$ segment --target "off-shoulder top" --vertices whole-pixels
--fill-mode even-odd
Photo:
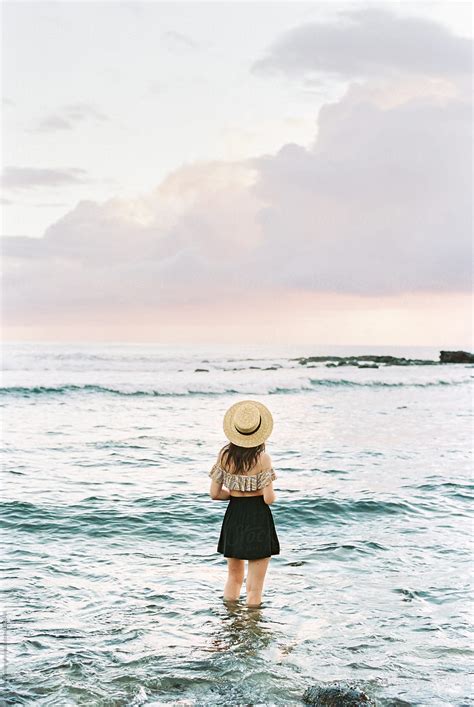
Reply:
[[[277,478],[273,468],[259,472],[253,475],[234,474],[229,472],[222,468],[217,461],[212,467],[208,475],[216,482],[221,483],[229,490],[248,491],[255,491],[263,488]]]

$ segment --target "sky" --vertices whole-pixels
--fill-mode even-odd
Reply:
[[[299,343],[309,345],[397,345],[472,349],[472,7],[470,2],[145,2],[43,2],[5,1],[2,6],[2,328],[4,340],[61,341],[141,341],[167,343]]]

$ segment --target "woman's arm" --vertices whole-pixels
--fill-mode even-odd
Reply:
[[[223,488],[223,473],[220,464],[220,453],[217,460],[209,473],[211,480],[209,494],[213,500],[228,500],[230,497],[230,493],[227,489]]]
[[[227,489],[223,488],[222,482],[217,482],[212,479],[210,487],[210,495],[213,500],[228,500],[230,497],[230,493]]]
[[[276,497],[273,487],[273,483],[272,481],[264,487],[263,491],[263,495],[265,503],[269,505],[273,503],[275,501]]]
[[[265,503],[269,505],[273,503],[276,499],[275,491],[274,491],[272,478],[271,477],[269,482],[263,489],[263,495]],[[272,470],[272,477],[277,478],[273,471],[273,465],[272,460],[269,454],[265,452],[263,459],[263,463],[267,469]]]

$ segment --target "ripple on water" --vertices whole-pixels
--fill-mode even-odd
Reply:
[[[219,382],[220,393],[186,395],[186,386],[199,391],[215,383],[211,375],[193,372],[203,363],[180,352],[166,363],[164,377],[159,354],[147,373],[136,367],[137,357],[127,348],[127,372],[118,375],[113,365],[121,349],[101,349],[102,373],[81,365],[80,375],[50,363],[50,371],[16,372],[12,385],[24,386],[4,392],[8,491],[20,500],[1,503],[0,522],[9,544],[2,558],[6,588],[12,598],[7,620],[9,667],[4,695],[13,704],[68,705],[239,704],[300,705],[305,688],[314,683],[360,678],[360,688],[379,698],[380,706],[470,704],[472,660],[466,570],[470,561],[468,515],[473,486],[470,480],[469,390],[465,384],[438,383],[440,378],[466,377],[461,368],[352,370],[358,381],[334,383],[317,383],[305,392],[290,393],[308,382],[307,372],[287,368],[273,381],[274,371],[228,372],[235,380]],[[208,461],[221,442],[221,432],[203,434],[203,421],[216,420],[236,396],[230,390],[267,390],[275,416],[274,461],[280,473],[276,502],[272,508],[282,545],[282,554],[272,559],[260,612],[222,605],[227,561],[215,551],[225,503],[211,503],[206,493],[196,493],[196,477],[207,482]],[[173,380],[177,358],[196,380]],[[165,383],[181,395],[155,395]]]

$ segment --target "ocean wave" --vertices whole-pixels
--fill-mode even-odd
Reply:
[[[474,484],[470,483],[442,482],[438,483],[428,483],[422,484],[406,485],[406,488],[414,489],[418,493],[425,494],[428,492],[434,492],[435,495],[440,495],[456,499],[465,500],[471,502],[474,498]]]
[[[353,552],[363,554],[369,554],[380,551],[388,551],[389,548],[373,541],[363,540],[356,540],[350,543],[326,542],[321,543],[314,548],[314,553],[328,553],[326,552],[336,553],[340,552],[344,553],[348,552],[351,553]]]
[[[94,394],[130,397],[173,397],[198,396],[217,396],[221,395],[250,393],[248,385],[244,384],[241,390],[231,387],[224,387],[220,390],[205,388],[190,388],[183,390],[165,390],[140,388],[128,390],[120,387],[111,387],[95,384],[65,384],[54,386],[8,386],[0,387],[0,396],[9,397],[63,396],[73,394]],[[271,395],[303,393],[311,391],[318,387],[349,388],[353,387],[362,388],[423,388],[437,386],[447,386],[471,384],[470,380],[438,380],[418,382],[410,381],[405,382],[401,381],[392,382],[380,381],[357,381],[345,379],[311,379],[306,382],[302,382],[298,385],[289,387],[269,385],[266,391],[259,390],[259,394],[264,393]]]
[[[239,391],[231,388],[220,391],[202,390],[167,391],[139,389],[129,390],[93,384],[75,385],[77,384],[67,384],[58,386],[12,386],[0,387],[0,395],[10,396],[27,397],[45,395],[65,395],[73,393],[83,393],[92,394],[96,393],[130,397],[152,396],[163,397],[173,397],[195,395],[219,395],[229,393],[238,393]]]
[[[171,542],[199,542],[204,532],[215,531],[222,519],[222,511],[204,498],[198,503],[184,494],[172,494],[163,499],[141,498],[116,505],[117,500],[111,505],[109,497],[90,496],[73,505],[40,505],[26,501],[8,501],[0,503],[0,528],[17,532],[49,535],[57,537],[69,537],[81,535],[96,537],[114,537],[119,541],[121,536],[134,536],[165,539]],[[272,510],[280,528],[309,527],[327,523],[342,524],[364,516],[406,514],[416,514],[423,512],[420,504],[415,505],[407,501],[379,499],[336,499],[305,498],[293,501],[281,500]]]
[[[304,498],[290,501],[280,499],[274,509],[274,518],[290,527],[301,527],[305,524],[312,526],[329,522],[343,523],[362,516],[409,514],[425,513],[422,504],[415,504],[407,501],[380,499],[340,499]]]
[[[405,387],[409,388],[414,387],[428,387],[446,385],[457,385],[471,382],[467,380],[444,380],[442,379],[430,381],[417,382],[411,381],[407,382],[401,381],[396,382],[376,381],[355,381],[344,379],[310,379],[311,384],[315,386],[336,386],[359,387],[380,388]]]
[[[153,499],[154,510],[141,510],[123,502],[120,508],[108,506],[110,499],[92,496],[72,505],[51,506],[40,505],[26,501],[8,501],[0,503],[0,528],[11,531],[58,537],[73,537],[83,535],[91,537],[113,537],[118,540],[124,536],[134,536],[178,542],[189,542],[194,536],[197,540],[202,533],[204,525],[210,530],[222,516],[213,505],[207,504],[205,514],[202,505],[189,502],[189,497],[178,494],[171,494],[165,499]]]

